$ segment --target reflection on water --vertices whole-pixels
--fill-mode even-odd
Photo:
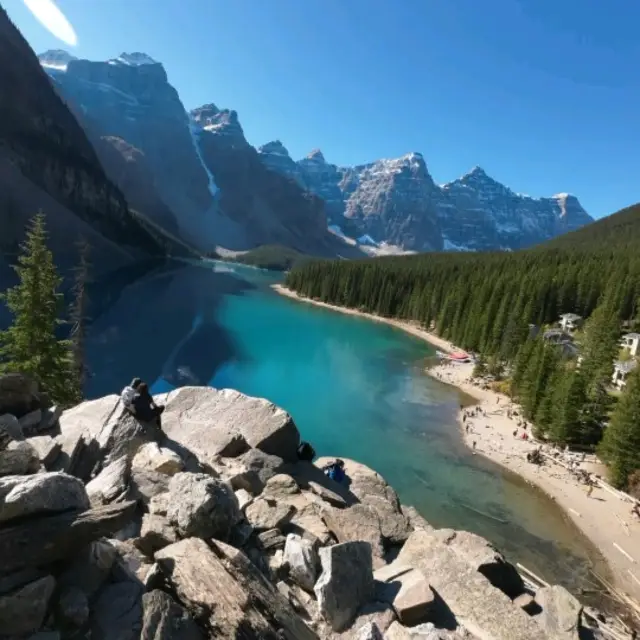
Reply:
[[[182,384],[210,384],[217,387],[233,387],[248,394],[267,398],[291,412],[304,438],[312,442],[319,454],[356,458],[380,472],[398,492],[403,503],[412,504],[434,525],[468,529],[493,541],[504,552],[552,582],[560,582],[577,591],[585,583],[591,562],[600,562],[596,553],[552,501],[517,477],[471,453],[462,443],[454,415],[461,400],[457,391],[424,375],[425,360],[434,353],[426,344],[391,327],[305,305],[278,296],[268,288],[276,276],[255,270],[222,265],[214,269],[191,265],[169,265],[125,285],[120,281],[114,303],[94,320],[87,351],[94,374],[87,389],[91,397],[116,392],[135,375],[154,382],[154,391],[163,391]]]

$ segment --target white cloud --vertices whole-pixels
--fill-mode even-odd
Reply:
[[[53,0],[23,0],[28,9],[30,10],[39,22],[57,38],[71,46],[77,46],[77,36],[72,26],[60,9],[57,6]]]

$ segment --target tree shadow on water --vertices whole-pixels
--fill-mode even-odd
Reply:
[[[177,267],[161,270],[132,283],[123,284],[114,304],[105,310],[91,323],[87,344],[87,357],[92,376],[88,382],[86,391],[89,398],[117,392],[135,376],[143,378],[151,384],[162,376],[183,384],[207,384],[217,369],[230,359],[242,359],[243,354],[218,319],[220,307],[226,296],[242,295],[255,288],[251,283],[230,273],[221,273],[197,266],[183,265]],[[190,371],[193,378],[181,381],[180,368]]]

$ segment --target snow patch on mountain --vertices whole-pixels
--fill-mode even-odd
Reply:
[[[78,59],[76,57],[63,50],[49,50],[37,56],[42,67],[49,69],[52,69],[58,71],[66,71],[69,63],[70,62]]]
[[[467,252],[472,252],[476,250],[465,245],[453,243],[448,238],[444,237],[444,243],[443,247],[444,251]]]
[[[328,225],[328,231],[337,236],[350,245],[353,246],[357,244],[355,240],[347,236],[343,231],[339,225]]]
[[[202,129],[199,125],[193,122],[189,122],[189,129],[195,152],[208,178],[208,190],[214,198],[219,190],[216,184],[214,177],[203,158],[200,147],[200,140],[199,140]]]
[[[129,66],[138,66],[159,64],[158,62],[146,54],[139,52],[135,52],[129,53],[123,52],[119,57],[106,61],[110,64],[121,64]]]

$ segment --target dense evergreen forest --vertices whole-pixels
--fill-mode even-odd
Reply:
[[[296,267],[289,273],[285,284],[304,296],[389,317],[418,322],[461,347],[479,354],[478,373],[485,369],[502,383],[503,388],[521,403],[538,436],[557,443],[582,448],[599,447],[600,454],[609,464],[613,483],[625,487],[631,474],[640,469],[640,367],[631,373],[621,399],[609,388],[622,332],[640,330],[640,204],[570,234],[532,249],[513,253],[456,253],[390,257],[355,261],[313,261]],[[562,313],[574,313],[588,319],[574,338],[581,357],[569,357],[561,347],[544,339],[544,330],[556,323]]]

